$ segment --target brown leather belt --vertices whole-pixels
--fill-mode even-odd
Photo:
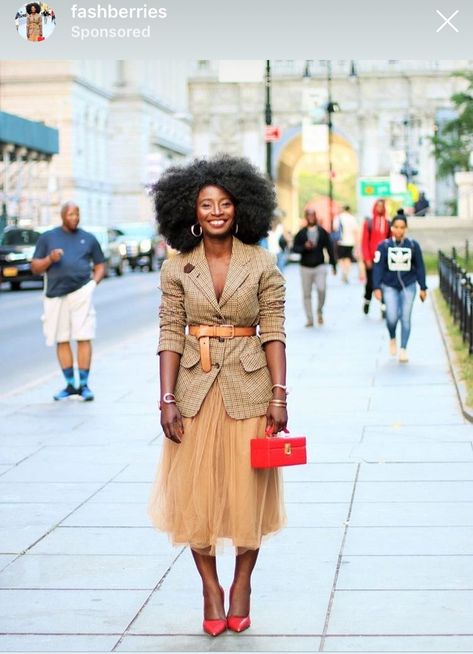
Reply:
[[[199,340],[201,363],[204,372],[210,372],[212,367],[210,355],[210,338],[225,338],[230,339],[236,337],[254,336],[257,332],[256,327],[241,327],[230,325],[189,325],[189,334],[198,338]]]

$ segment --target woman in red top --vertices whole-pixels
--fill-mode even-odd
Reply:
[[[373,206],[371,218],[366,218],[363,224],[361,242],[361,251],[365,269],[365,288],[363,310],[364,314],[368,314],[371,299],[373,291],[373,260],[379,243],[389,237],[391,233],[389,220],[384,199],[378,199]],[[384,304],[382,304],[382,310],[383,316],[385,309]]]

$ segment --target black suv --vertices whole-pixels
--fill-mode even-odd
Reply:
[[[40,235],[40,233],[30,228],[12,227],[6,227],[0,238],[0,283],[5,282],[9,282],[11,290],[19,290],[22,281],[42,281],[42,275],[34,275],[31,270],[31,265],[36,243]]]

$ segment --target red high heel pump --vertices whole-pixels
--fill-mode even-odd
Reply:
[[[204,616],[203,625],[203,629],[209,636],[216,637],[223,633],[227,628],[227,619],[207,619],[206,620]],[[222,599],[222,603],[224,603],[224,590],[220,585],[220,590]]]
[[[227,615],[227,628],[237,633],[241,633],[250,627],[251,623],[250,616],[248,612],[248,615],[244,616]],[[230,590],[230,604],[232,600],[233,586]]]

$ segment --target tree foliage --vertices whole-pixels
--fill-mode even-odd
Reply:
[[[457,116],[439,127],[432,140],[434,151],[438,166],[438,173],[440,177],[448,177],[459,171],[467,171],[471,169],[470,154],[473,150],[473,71],[457,72],[456,76],[465,79],[469,85],[463,90],[451,96],[451,100],[454,106]]]

